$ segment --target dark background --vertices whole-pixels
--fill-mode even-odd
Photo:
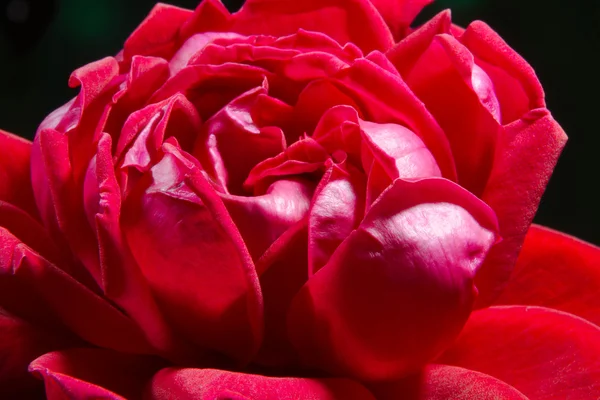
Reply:
[[[507,42],[529,61],[536,71],[546,91],[548,107],[570,137],[569,141],[541,204],[536,221],[600,245],[600,216],[597,191],[600,154],[600,70],[597,58],[600,53],[600,3],[596,0],[440,0],[427,8],[417,20],[422,21],[445,8],[452,8],[454,22],[464,26],[474,19],[484,20],[503,36]],[[30,139],[44,116],[78,93],[67,86],[68,77],[73,70],[92,61],[118,52],[128,35],[147,14],[154,4],[154,0],[0,0],[0,127]],[[166,0],[178,6],[193,8],[198,4],[198,0]],[[224,0],[231,10],[238,8],[243,1]]]

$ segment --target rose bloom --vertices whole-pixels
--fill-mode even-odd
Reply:
[[[0,138],[0,398],[110,399],[598,399],[600,391],[600,251],[593,246],[545,228],[530,225],[541,196],[567,137],[545,107],[543,91],[531,67],[485,24],[476,21],[465,29],[452,25],[448,11],[413,30],[408,25],[428,0],[248,0],[239,12],[231,15],[218,0],[203,0],[194,12],[159,3],[125,43],[122,52],[77,69],[68,81],[80,94],[43,120],[32,143],[2,131]]]

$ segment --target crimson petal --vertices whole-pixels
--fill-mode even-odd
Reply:
[[[359,383],[345,379],[276,378],[209,369],[183,369],[167,368],[157,373],[152,380],[149,399],[156,400],[164,400],[173,398],[202,400],[225,399],[245,400],[250,399],[273,400],[312,399],[327,400],[345,399],[352,400],[375,400],[372,394]]]
[[[294,33],[300,28],[324,33],[343,45],[351,41],[367,53],[372,50],[386,50],[394,44],[392,35],[381,16],[369,0],[307,0],[300,2],[289,0],[275,2],[267,0],[248,0],[240,11],[233,15],[233,30],[245,34],[264,34],[278,36],[282,36]]]
[[[567,235],[540,226],[532,225],[528,232],[520,254],[508,284],[494,304],[499,305],[532,305],[549,307],[574,314],[600,326],[600,248]]]
[[[293,301],[288,318],[288,333],[305,364],[335,373],[367,380],[395,379],[419,367],[438,354],[456,337],[470,313],[474,297],[473,276],[494,241],[496,226],[494,215],[484,204],[460,187],[445,179],[432,178],[414,182],[397,180],[374,204],[359,227],[337,249],[327,264],[311,277]]]
[[[30,371],[38,377],[44,380],[47,398],[51,400],[76,399],[93,399],[128,400],[142,399],[144,386],[149,382],[153,374],[165,364],[156,358],[144,356],[138,356],[101,349],[85,348],[74,348],[66,350],[57,351],[43,355],[32,362],[29,367]]]
[[[459,338],[437,362],[454,365],[488,374],[513,386],[527,396],[536,399],[596,399],[600,397],[600,328],[582,319],[567,313],[541,307],[509,306],[498,306],[474,312],[464,328]]]

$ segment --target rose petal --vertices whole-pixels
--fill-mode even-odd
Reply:
[[[123,227],[129,246],[169,323],[202,349],[216,350],[231,356],[241,362],[247,361],[257,349],[261,339],[262,311],[261,296],[254,265],[239,233],[222,202],[197,165],[173,145],[166,143],[163,147],[164,156],[141,182],[147,181],[150,186],[140,185],[125,202]]]
[[[136,399],[141,399],[145,384],[150,381],[152,375],[165,364],[156,358],[131,355],[102,349],[84,348],[75,348],[46,354],[36,359],[30,364],[29,369],[33,374],[44,381],[47,395],[49,400],[70,399],[109,399],[113,400]]]
[[[378,400],[395,400],[399,399],[408,400],[469,400],[473,399],[482,400],[528,400],[524,395],[511,386],[491,376],[478,372],[453,366],[432,364],[427,366],[419,375],[396,382],[370,385],[370,389],[377,395]]]
[[[248,0],[239,12],[233,15],[233,23],[232,30],[238,32],[246,34],[267,34],[277,36],[282,36],[294,33],[300,28],[311,31],[323,32],[343,45],[351,41],[367,53],[375,49],[384,51],[393,45],[393,38],[388,28],[375,7],[367,0],[353,0],[349,1],[331,0],[308,0],[301,2],[296,2],[291,0],[275,2],[265,0]]]
[[[86,186],[89,192],[88,197],[95,200],[88,205],[90,224],[95,227],[105,295],[121,307],[137,323],[147,340],[163,357],[175,361],[183,362],[193,358],[189,346],[181,337],[176,337],[162,315],[146,281],[125,242],[120,224],[121,218],[121,189],[116,180],[113,161],[111,137],[105,133],[100,139],[94,165],[90,168]]]
[[[600,326],[600,248],[572,237],[540,226],[532,225],[528,232],[512,275],[501,295],[494,303],[498,305],[511,304],[544,306],[574,314]]]
[[[200,162],[208,174],[231,194],[243,194],[242,184],[253,167],[266,159],[274,157],[284,151],[286,146],[284,134],[277,125],[258,126],[253,117],[253,111],[256,107],[260,97],[267,94],[268,87],[265,81],[265,85],[251,90],[238,97],[219,111],[203,124],[195,143],[193,154]],[[269,104],[262,102],[263,107]]]
[[[400,77],[390,73],[373,63],[365,59],[358,59],[351,67],[341,71],[331,79],[331,82],[352,98],[359,106],[364,115],[360,118],[379,123],[393,123],[403,125],[419,136],[433,155],[444,177],[455,181],[456,174],[449,143],[440,127],[422,103],[406,85]]]
[[[298,356],[290,342],[287,332],[286,321],[287,313],[293,298],[308,278],[308,238],[306,220],[302,220],[289,229],[274,242],[257,263],[257,270],[260,276],[260,283],[263,294],[265,319],[265,335],[261,349],[257,357],[254,361],[263,366],[276,367],[292,367],[298,365]]]
[[[309,214],[308,270],[311,275],[315,273],[328,262],[331,256],[337,248],[360,223],[364,215],[365,205],[365,183],[361,173],[352,168],[344,169],[337,165],[333,165],[325,174],[315,192]]]
[[[323,369],[331,373],[371,380],[394,379],[420,367],[444,349],[457,335],[469,315],[474,298],[473,276],[494,241],[495,219],[490,209],[462,188],[444,179],[434,178],[413,182],[396,180],[371,208],[362,223],[337,249],[328,263],[310,279],[293,301],[288,318],[288,334],[306,365]]]
[[[248,177],[244,183],[244,187],[256,195],[264,193],[274,180],[288,176],[301,175],[307,175],[325,169],[325,164],[330,158],[326,150],[309,136],[294,143],[283,152],[274,157],[264,160],[253,168],[248,175]]]
[[[400,41],[408,32],[411,24],[414,19],[426,5],[430,4],[434,0],[370,0],[377,9],[389,27],[396,41]]]
[[[127,66],[133,55],[154,56],[169,59],[177,49],[178,42],[177,42],[179,30],[182,25],[193,16],[192,11],[166,4],[159,3],[151,10],[149,14],[129,37],[125,42],[123,51],[124,65]]]
[[[409,87],[426,106],[440,125],[450,142],[457,170],[459,184],[478,196],[482,194],[494,160],[493,156],[497,137],[500,132],[500,108],[492,82],[485,72],[477,65],[468,49],[450,35],[442,34],[434,37],[412,69],[403,75]]]
[[[492,249],[476,278],[476,285],[479,290],[480,295],[477,301],[477,307],[482,307],[491,303],[508,280],[526,233],[533,218],[546,185],[567,138],[563,131],[546,109],[538,109],[530,112],[520,120],[506,126],[496,145],[493,168],[481,198],[494,209],[498,217],[502,241]]]
[[[6,201],[28,212],[33,216],[37,216],[37,212],[31,186],[30,169],[30,164],[31,142],[2,130],[0,130],[0,201]]]
[[[219,32],[226,31],[230,25],[231,17],[228,11],[221,1],[217,0],[202,0],[194,11],[193,15],[184,22],[180,29],[179,35],[181,39],[186,39],[197,33],[208,32]]]
[[[477,311],[473,313],[455,344],[442,356],[439,362],[462,367],[488,374],[513,386],[528,397],[538,399],[594,399],[600,397],[600,328],[582,319],[569,314],[541,307],[507,306],[499,306]]]
[[[337,399],[360,400],[364,399],[375,400],[371,393],[360,384],[346,379],[275,378],[209,369],[182,369],[168,368],[162,370],[155,375],[151,383],[150,398],[156,400],[169,399],[174,398],[203,400],[216,399],[234,399],[238,400],[247,399],[276,400],[309,399],[332,400]]]
[[[501,109],[502,123],[506,125],[522,117],[530,110],[545,107],[544,94],[542,87],[532,67],[520,56],[496,33],[491,28],[481,21],[476,21],[471,24],[458,40],[466,46],[475,57],[477,62],[490,77],[494,85]]]
[[[40,386],[27,372],[27,367],[32,360],[49,351],[64,347],[69,344],[76,343],[73,338],[63,332],[50,331],[46,329],[41,329],[9,314],[0,308],[0,396],[7,399],[12,398],[34,398],[35,394],[39,394],[35,398],[41,397]]]
[[[232,219],[239,231],[253,259],[257,261],[272,244],[278,238],[293,225],[305,217],[309,209],[315,184],[308,180],[300,178],[293,179],[282,179],[274,182],[263,195],[248,197],[219,194]]]
[[[96,345],[126,352],[145,353],[151,350],[138,327],[126,316],[104,299],[34,252],[4,228],[0,228],[0,307],[6,308],[18,315],[26,316],[28,320],[50,322],[54,326],[60,327],[62,323],[82,338]]]

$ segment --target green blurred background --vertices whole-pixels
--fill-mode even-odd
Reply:
[[[439,0],[421,14],[417,20],[422,21],[445,8],[452,8],[454,22],[464,26],[474,19],[484,20],[503,36],[535,69],[546,91],[548,107],[571,137],[543,200],[536,221],[600,245],[600,214],[598,204],[600,145],[600,72],[598,62],[600,51],[600,3],[596,0]],[[154,4],[153,0],[0,0],[0,127],[30,139],[44,116],[75,95],[76,91],[68,88],[67,81],[71,71],[89,62],[118,52],[127,36],[147,14]],[[193,9],[199,0],[169,0],[172,4]],[[224,3],[232,10],[237,9],[243,1],[230,0]]]

